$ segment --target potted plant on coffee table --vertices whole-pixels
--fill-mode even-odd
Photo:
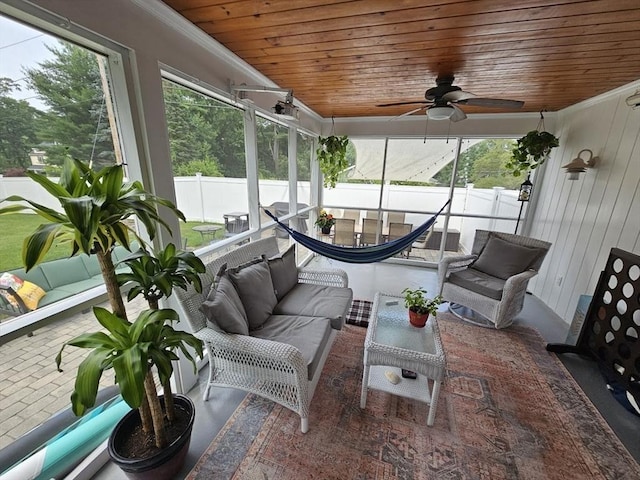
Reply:
[[[439,295],[431,299],[427,297],[427,291],[421,288],[413,289],[406,288],[401,292],[404,296],[405,307],[409,309],[409,320],[412,325],[420,328],[425,326],[430,314],[435,316],[439,305],[443,302],[443,298]]]
[[[170,414],[162,411],[162,401],[158,398],[151,371],[156,370],[169,398],[173,399],[167,386],[172,372],[172,361],[177,359],[176,351],[180,349],[195,366],[192,350],[202,356],[202,343],[191,334],[173,329],[171,323],[178,319],[177,313],[170,309],[151,308],[140,313],[134,322],[128,321],[112,257],[113,247],[119,244],[130,250],[132,237],[145,244],[127,220],[135,216],[144,226],[150,239],[155,237],[158,224],[169,230],[167,223],[159,216],[158,207],[163,206],[183,220],[184,216],[171,201],[160,198],[145,190],[140,182],[125,182],[123,167],[118,165],[104,168],[96,172],[79,160],[66,160],[59,180],[56,184],[44,176],[34,173],[27,173],[60,203],[60,212],[18,196],[8,197],[5,201],[23,203],[10,205],[0,209],[0,215],[30,210],[48,221],[24,240],[23,253],[25,267],[29,269],[41,261],[54,243],[68,243],[71,256],[81,253],[97,255],[112,311],[102,308],[94,308],[97,321],[108,331],[81,335],[66,344],[93,349],[80,365],[71,401],[73,412],[80,416],[95,402],[99,376],[107,369],[113,368],[124,399],[133,408],[139,408],[139,418],[146,423],[144,442],[154,444],[158,450],[173,449],[179,444],[176,453],[184,453],[183,430],[165,432],[163,427],[170,422]],[[136,271],[144,286],[134,288],[134,292],[143,293],[150,288],[168,296],[173,286],[183,286],[192,281],[197,289],[200,285],[197,273],[203,270],[202,263],[167,247],[159,261],[170,273],[145,268],[156,263],[148,251],[134,255],[144,267],[143,271]],[[172,477],[153,474],[154,480]],[[186,426],[189,436],[193,419]],[[166,476],[171,470],[160,466]],[[149,463],[145,457],[135,460]],[[60,366],[60,352],[56,360]]]

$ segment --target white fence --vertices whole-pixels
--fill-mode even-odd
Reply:
[[[236,178],[194,176],[174,178],[174,182],[178,207],[185,215],[187,220],[223,223],[224,213],[248,211],[247,187],[246,179]],[[478,228],[511,231],[514,226],[514,220],[499,220],[455,215],[470,215],[517,218],[520,204],[517,200],[518,192],[497,187],[492,189],[477,189],[470,185],[466,188],[455,188],[451,208],[452,215],[448,227],[461,231],[460,241],[465,249],[470,249],[474,232]],[[410,212],[421,211],[434,212],[440,209],[449,197],[449,189],[445,187],[429,187],[384,185],[382,208]],[[365,210],[377,209],[381,185],[339,183],[335,189],[325,189],[324,194],[324,205]],[[59,206],[41,186],[27,177],[16,177],[4,178],[0,175],[0,199],[12,195],[19,195],[59,211]],[[260,204],[267,206],[275,202],[287,202],[289,198],[288,181],[260,180]],[[298,182],[298,203],[309,203],[310,193],[310,182]],[[419,224],[426,220],[429,215],[407,212],[406,219],[407,223]],[[438,227],[443,227],[443,221],[439,220]]]

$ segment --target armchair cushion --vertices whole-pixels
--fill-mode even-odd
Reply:
[[[206,316],[209,323],[227,333],[248,335],[249,331],[249,325],[246,313],[244,307],[234,286],[226,273],[227,264],[225,263],[221,267],[212,285],[207,298],[200,307],[200,311]]]
[[[504,280],[512,276],[527,270],[539,257],[545,251],[539,248],[529,247],[515,244],[500,238],[496,236],[490,235],[486,245],[477,259],[470,268]]]
[[[322,317],[303,317],[296,315],[271,315],[260,329],[252,331],[251,335],[255,337],[284,343],[294,346],[299,350],[307,364],[308,380],[312,379],[319,364],[324,351],[330,338],[331,329],[331,319]]]
[[[277,300],[280,301],[298,282],[297,268],[295,258],[295,244],[292,244],[285,252],[272,257],[268,261],[272,281]]]
[[[451,273],[448,280],[451,283],[484,296],[497,300],[501,300],[504,286],[506,281],[472,268],[457,272]]]
[[[228,270],[228,275],[236,289],[246,313],[250,331],[261,327],[271,314],[277,303],[267,259],[263,257],[248,262],[237,267]]]

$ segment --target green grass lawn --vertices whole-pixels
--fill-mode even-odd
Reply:
[[[31,214],[0,215],[0,273],[9,270],[22,267],[23,263],[21,255],[23,240],[37,228],[44,221],[40,216]],[[187,245],[189,249],[197,248],[203,244],[201,233],[191,230],[194,226],[203,224],[205,222],[181,222],[180,227],[182,238],[187,240]],[[45,258],[45,261],[68,256],[71,248],[67,245],[54,245]],[[224,230],[222,229],[216,233],[216,240],[224,237]]]

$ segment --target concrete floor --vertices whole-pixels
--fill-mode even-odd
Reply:
[[[436,270],[383,263],[360,265],[352,265],[317,257],[306,268],[341,268],[347,271],[355,299],[372,300],[376,291],[398,295],[404,287],[414,288],[419,286],[431,293],[437,291]],[[609,393],[595,363],[573,354],[564,354],[559,357],[635,459],[640,463],[640,444],[637,440],[637,433],[640,428],[640,419],[623,408]],[[196,403],[196,419],[189,453],[183,470],[178,478],[184,478],[245,396],[244,392],[224,388],[212,389],[209,402],[202,402],[200,385],[204,382],[207,368],[200,373],[201,382],[188,394]],[[569,326],[533,295],[527,295],[524,308],[514,323],[534,327],[549,343],[564,343]],[[127,478],[118,468],[108,462],[93,478],[114,480]],[[446,304],[440,307],[446,310]]]

